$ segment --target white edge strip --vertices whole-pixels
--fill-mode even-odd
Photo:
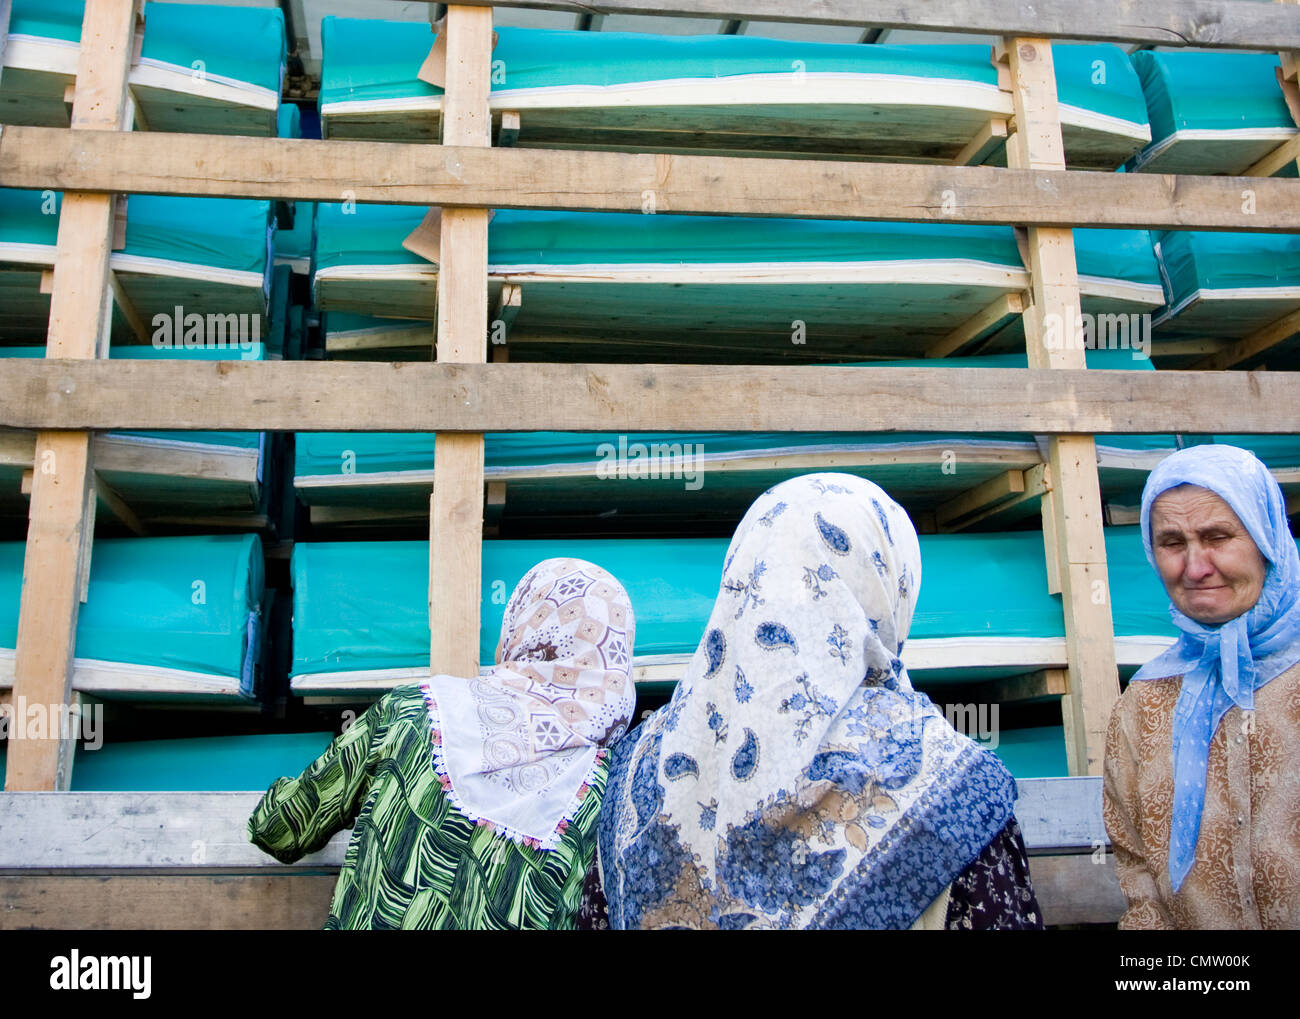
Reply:
[[[942,260],[909,259],[856,262],[703,263],[693,264],[624,264],[520,265],[488,266],[492,279],[512,283],[570,283],[735,285],[748,284],[772,285],[814,283],[847,285],[878,284],[968,285],[1020,290],[1028,286],[1028,273],[1022,268],[964,259]],[[426,280],[437,275],[436,265],[411,263],[395,265],[338,265],[317,269],[316,281]]]
[[[201,77],[197,76],[196,70],[143,57],[129,74],[129,85],[151,88],[192,95],[234,105],[247,106],[272,112],[278,109],[279,95],[273,90],[225,76],[206,73]],[[75,77],[80,51],[79,42],[28,35],[11,35],[5,53],[6,66],[32,71],[39,71]]]
[[[101,695],[113,694],[184,695],[218,696],[241,700],[249,699],[241,690],[239,678],[152,666],[79,658],[74,659],[73,688],[82,693]],[[0,648],[0,689],[13,687],[15,653],[13,649]]]
[[[785,73],[756,73],[710,78],[699,77],[668,79],[603,86],[581,84],[493,90],[489,99],[492,110],[619,107],[754,105],[929,106],[983,115],[1011,116],[1012,98],[992,83],[908,75],[842,72],[793,72]],[[329,101],[321,105],[321,117],[441,111],[441,95]]]
[[[1065,638],[955,637],[908,640],[902,655],[906,666],[911,671],[968,668],[1011,668],[1038,669],[1067,667]],[[291,689],[298,694],[384,691],[396,686],[426,678],[430,672],[427,667],[300,674],[291,677]],[[633,674],[636,682],[672,682],[681,678],[692,656],[688,654],[638,656],[634,659]],[[1115,644],[1117,665],[1138,667],[1173,645],[1175,639],[1161,636],[1116,637]]]
[[[262,289],[265,274],[260,272],[219,268],[202,264],[115,252],[111,255],[110,264],[114,272],[174,277],[190,280],[257,289]]]

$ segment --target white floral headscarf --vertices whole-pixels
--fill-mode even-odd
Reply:
[[[601,568],[579,559],[551,559],[538,564],[520,581],[506,608],[494,666],[472,679],[438,675],[422,685],[434,732],[435,765],[451,800],[464,815],[522,843],[553,850],[584,796],[603,750],[625,732],[636,701],[631,671],[635,624],[630,599],[619,582]]]
[[[955,731],[925,696],[914,692],[900,658],[919,590],[921,570],[918,540],[906,513],[874,484],[850,475],[820,474],[788,480],[759,497],[741,522],[727,554],[720,591],[705,633],[673,700],[615,748],[602,814],[599,857],[614,927],[908,927],[1010,820],[1015,784],[998,759]]]

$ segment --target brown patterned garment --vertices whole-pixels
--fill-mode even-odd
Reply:
[[[1300,929],[1300,667],[1299,663],[1256,691],[1253,721],[1235,705],[1228,711],[1210,743],[1204,811],[1193,866],[1178,893],[1173,892],[1167,868],[1173,797],[1172,719],[1182,677],[1132,682],[1112,711],[1105,755],[1103,811],[1128,907],[1119,925],[1124,929]]]

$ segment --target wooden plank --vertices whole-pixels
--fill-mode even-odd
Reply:
[[[650,193],[658,212],[907,221],[1248,231],[1290,231],[1300,227],[1300,191],[1285,179],[1208,177],[870,163],[575,151],[171,134],[140,132],[113,134],[52,128],[6,127],[0,137],[0,186],[335,202],[347,190],[361,203],[641,212]],[[1243,211],[1242,190],[1255,192],[1255,212]]]
[[[1126,901],[1119,884],[1113,854],[1100,852],[1095,856],[1091,853],[1045,856],[1031,855],[1029,860],[1031,881],[1046,924],[1052,926],[1094,924],[1117,924],[1126,907]]]
[[[497,138],[497,145],[503,147],[512,147],[518,143],[521,125],[521,117],[517,111],[503,111],[500,116],[500,123]]]
[[[935,510],[936,524],[940,530],[946,532],[960,530],[965,524],[965,519],[977,515],[982,515],[992,508],[1025,491],[1024,471],[1019,470],[1008,470],[937,506]]]
[[[41,432],[37,437],[16,646],[14,693],[31,703],[66,704],[71,696],[75,637],[80,602],[85,599],[93,525],[91,434],[84,432]],[[95,359],[106,346],[110,321],[107,313],[109,265],[116,201],[112,194],[64,194],[59,224],[46,356],[57,358]],[[136,22],[136,0],[86,0],[71,123],[86,135],[122,129]],[[66,789],[71,781],[74,741],[60,739],[56,731],[48,738],[17,741],[8,748],[6,790]]]
[[[1192,369],[1217,371],[1231,367],[1262,353],[1300,332],[1300,310],[1297,310],[1232,344],[1226,349],[1215,353],[1194,363]]]
[[[925,356],[931,358],[947,357],[973,341],[991,334],[1016,316],[1025,312],[1026,303],[1022,293],[1008,293],[997,298],[976,315],[969,319],[942,339],[925,349]]]
[[[463,676],[477,676],[480,620],[482,534],[484,523],[484,436],[480,433],[461,434],[439,433],[435,439],[434,483],[430,501],[430,588],[431,672]],[[437,285],[436,361],[442,364],[484,364],[487,354],[488,287],[488,209],[447,208],[442,214],[439,274]],[[450,5],[446,19],[447,61],[442,123],[443,144],[485,148],[491,146],[490,84],[493,10]]]
[[[287,870],[283,873],[203,875],[142,874],[122,875],[0,875],[0,930],[33,929],[97,930],[296,930],[321,929],[327,917],[337,877],[335,872],[302,874]]]
[[[1046,470],[1051,479],[1051,492],[1042,502],[1047,560],[1057,565],[1049,580],[1059,580],[1065,612],[1069,692],[1062,702],[1067,754],[1071,775],[1100,774],[1110,709],[1119,694],[1095,444],[1091,434],[1050,435]],[[1077,370],[1085,367],[1084,352],[1050,340],[1063,334],[1063,323],[1072,322],[1081,307],[1072,231],[1054,227],[1029,227],[1028,240],[1032,311],[1026,321],[1027,354],[1031,369]],[[1011,74],[1016,129],[1007,146],[1009,164],[1023,169],[1053,171],[1065,166],[1051,45],[1045,38],[1006,38],[995,55],[1005,57]]]
[[[246,823],[262,794],[260,790],[231,792],[181,792],[7,793],[0,797],[0,873],[36,867],[48,870],[184,869],[271,870],[284,866],[249,842],[245,834]],[[336,867],[341,865],[351,832],[343,831],[319,852],[304,857],[296,866],[302,868]]]
[[[954,165],[981,165],[996,151],[1005,144],[1008,134],[1007,122],[1000,118],[992,118],[952,160]]]
[[[1300,157],[1300,134],[1283,143],[1274,150],[1245,170],[1242,176],[1251,177],[1271,177],[1286,167],[1295,163]]]
[[[934,432],[1103,433],[1160,433],[1192,431],[1209,419],[1224,433],[1300,434],[1300,378],[1289,372],[1230,373],[917,367],[526,364],[479,365],[308,361],[248,362],[76,361],[9,359],[0,363],[0,427],[114,430],[344,431],[818,431],[840,432],[913,430],[918,421]]]
[[[975,702],[1008,703],[1030,701],[1062,696],[1068,693],[1068,673],[1061,669],[1045,669],[1023,675],[1003,678],[980,685],[977,693],[973,695]]]
[[[261,790],[205,792],[131,792],[117,791],[54,793],[29,792],[0,794],[0,872],[13,873],[37,868],[47,872],[159,870],[275,871],[284,866],[249,842],[245,835],[246,822],[262,795]],[[1052,778],[1019,780],[1015,811],[1030,851],[1090,850],[1097,842],[1107,843],[1101,818],[1101,779]],[[309,871],[341,866],[352,833],[344,829],[323,848],[292,865],[295,870]]]
[[[793,6],[780,0],[601,0],[595,8],[603,15],[626,14],[812,24],[990,34],[1145,43],[1167,47],[1187,46],[1261,50],[1300,49],[1300,24],[1283,9],[1231,0],[1036,0],[1032,5],[1015,0],[917,0],[903,5],[892,0],[821,0],[815,5]],[[590,13],[594,6],[582,0],[512,0],[511,7],[581,13]],[[465,0],[470,6],[491,6],[494,0]]]

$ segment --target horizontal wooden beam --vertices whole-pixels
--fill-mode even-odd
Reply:
[[[49,429],[234,430],[461,432],[556,430],[567,431],[915,431],[921,423],[929,432],[1160,433],[1193,431],[1210,420],[1223,432],[1279,434],[1300,432],[1300,372],[1217,373],[919,367],[384,363],[350,362],[247,362],[77,361],[48,358],[0,362],[0,427]]]
[[[704,156],[569,151],[127,132],[117,133],[7,126],[0,134],[0,186],[22,188],[443,206],[673,213],[1001,224],[1255,231],[1300,231],[1300,189],[1283,179],[1133,174]]]
[[[1033,3],[1011,0],[910,0],[905,4],[890,0],[819,0],[814,4],[792,4],[782,0],[520,0],[512,0],[507,6],[601,15],[622,14],[833,25],[1058,38],[1135,42],[1171,47],[1187,46],[1271,50],[1300,50],[1300,22],[1283,7],[1234,0],[1037,0]],[[494,6],[493,0],[457,0],[468,6]]]

